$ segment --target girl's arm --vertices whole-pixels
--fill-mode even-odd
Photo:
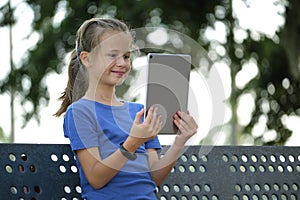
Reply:
[[[119,149],[116,151],[111,155],[105,159],[103,161],[100,157],[98,147],[94,147],[86,149],[78,150],[76,152],[80,163],[86,177],[90,185],[96,189],[100,189],[110,181],[126,163],[128,159],[124,157]]]
[[[99,189],[106,185],[119,171],[126,163],[129,160],[121,153],[120,149],[117,150],[109,156],[103,160],[100,156],[98,147],[89,148],[76,151],[79,161],[86,177],[90,185],[96,189]],[[143,123],[140,123],[142,117],[144,113],[144,109],[137,113],[132,127],[129,136],[123,144],[124,147],[130,152],[135,152],[137,148],[147,141],[151,139],[155,138],[161,126],[160,117],[157,116],[157,109],[150,108],[149,113],[147,117]]]
[[[188,139],[194,135],[197,131],[198,126],[194,119],[188,114],[190,113],[177,112],[174,116],[174,122],[180,131],[180,134],[176,136],[175,140],[173,144],[167,151],[164,156],[160,159],[158,157],[157,153],[155,149],[149,149],[147,150],[149,155],[149,164],[152,177],[153,181],[157,184],[155,185],[160,185],[169,174],[172,169],[174,166],[184,147],[184,145]]]

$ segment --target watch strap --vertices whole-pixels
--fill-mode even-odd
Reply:
[[[123,145],[124,144],[121,144],[120,149],[121,152],[123,156],[130,160],[135,160],[137,157],[138,156],[134,153],[129,152]]]

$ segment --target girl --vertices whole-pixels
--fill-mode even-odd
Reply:
[[[76,47],[72,52],[69,64],[69,78],[66,89],[61,97],[62,105],[55,115],[59,116],[65,113],[63,129],[65,136],[69,138],[72,149],[75,154],[80,176],[83,198],[90,200],[98,199],[136,199],[151,200],[156,199],[156,185],[160,185],[170,172],[187,140],[196,133],[197,125],[194,120],[189,114],[178,111],[174,116],[174,122],[182,134],[177,135],[173,145],[168,150],[163,158],[159,160],[157,152],[161,147],[157,137],[162,125],[161,118],[157,114],[157,108],[151,107],[147,116],[144,121],[144,110],[142,104],[117,100],[115,93],[115,87],[123,83],[131,68],[130,61],[130,53],[132,48],[133,40],[127,26],[121,21],[114,19],[93,18],[84,22],[77,32]]]

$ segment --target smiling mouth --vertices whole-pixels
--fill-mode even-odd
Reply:
[[[126,73],[125,72],[121,71],[111,71],[111,72],[116,74],[120,76],[122,76]]]

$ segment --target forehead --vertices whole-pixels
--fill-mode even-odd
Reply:
[[[132,40],[130,34],[123,32],[112,31],[108,31],[101,36],[100,41],[99,47],[103,50],[109,50],[107,51],[113,50],[126,51],[130,51]]]

